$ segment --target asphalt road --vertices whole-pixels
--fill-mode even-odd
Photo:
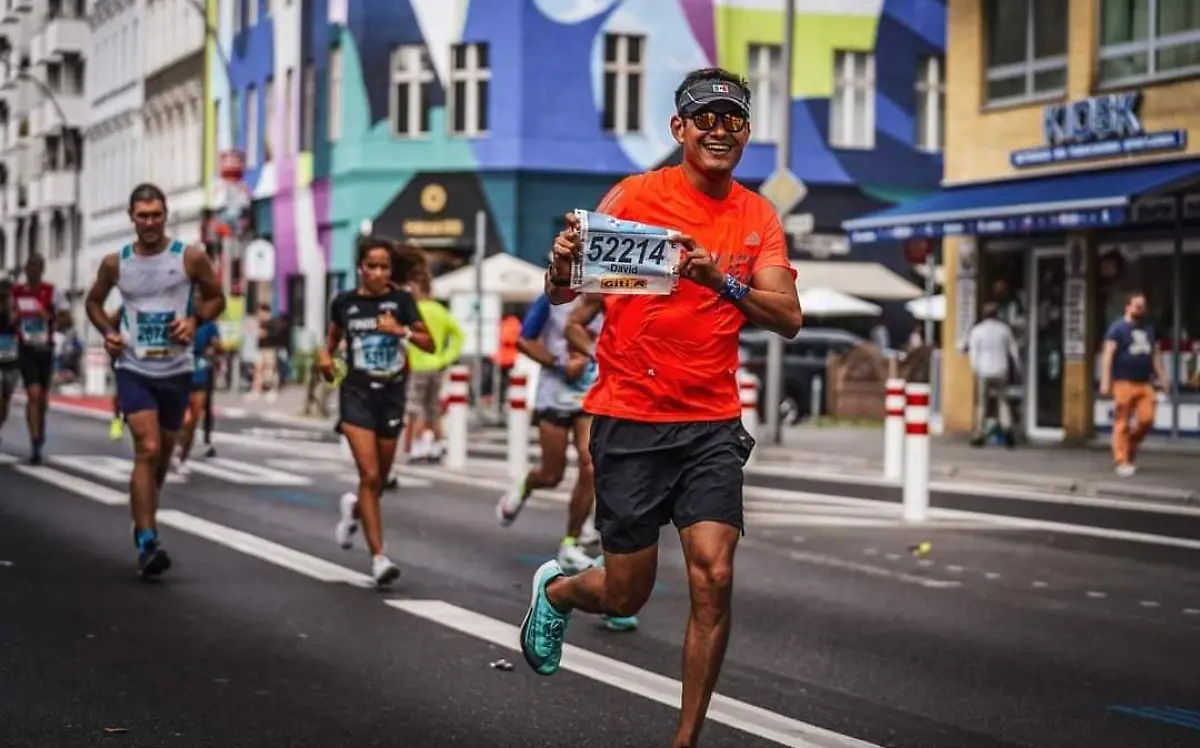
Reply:
[[[343,552],[331,540],[337,495],[352,485],[352,467],[328,444],[229,433],[218,435],[219,460],[197,463],[191,476],[166,488],[162,533],[177,565],[160,583],[138,582],[122,493],[129,445],[108,441],[106,422],[52,414],[46,468],[0,463],[0,746],[513,746],[665,746],[671,734],[687,593],[674,531],[667,529],[659,584],[636,633],[614,635],[584,615],[572,621],[565,671],[550,679],[533,676],[513,648],[533,569],[553,552],[564,521],[559,493],[534,502],[513,528],[498,528],[491,507],[503,479],[481,471],[413,470],[385,507],[389,550],[405,574],[387,594],[364,587],[366,551]],[[927,528],[904,527],[885,504],[781,492],[751,501],[749,534],[738,555],[734,631],[718,703],[702,742],[707,747],[876,745],[891,748],[1160,748],[1200,745],[1200,704],[1195,684],[1200,658],[1200,550],[1017,528],[1005,523],[936,518]],[[22,459],[26,448],[19,411],[7,427],[3,450]],[[923,540],[933,547],[924,557],[908,550]],[[517,665],[511,672],[490,666],[501,657]]]

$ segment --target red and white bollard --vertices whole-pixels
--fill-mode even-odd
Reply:
[[[450,368],[446,385],[445,414],[444,420],[446,441],[445,466],[450,469],[462,469],[466,467],[467,455],[469,389],[470,369],[464,365],[457,365]]]
[[[507,414],[508,456],[507,465],[509,478],[515,483],[521,481],[528,471],[530,446],[529,444],[531,425],[527,399],[527,375],[515,372],[510,375],[507,394],[508,407]]]
[[[923,383],[908,383],[905,387],[906,404],[905,409],[904,477],[902,490],[903,504],[903,517],[906,522],[924,522],[928,518],[931,451],[929,437],[930,385]]]
[[[885,442],[884,457],[884,478],[888,480],[900,481],[904,472],[905,420],[906,397],[905,392],[905,380],[897,378],[889,378],[886,383],[885,408],[886,415],[884,427]]]
[[[753,438],[758,439],[759,421],[757,409],[758,401],[758,379],[747,372],[740,372],[737,377],[741,407],[741,415],[743,427]],[[753,450],[746,465],[754,464],[758,450]]]

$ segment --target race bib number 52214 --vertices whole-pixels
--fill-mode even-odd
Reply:
[[[673,292],[678,282],[677,268],[680,254],[679,245],[673,239],[676,232],[588,211],[575,210],[580,222],[582,251],[572,267],[571,288],[581,292],[617,294],[665,295]]]

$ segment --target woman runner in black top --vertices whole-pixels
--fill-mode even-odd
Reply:
[[[337,533],[339,543],[347,549],[360,520],[363,526],[365,539],[372,556],[372,575],[378,585],[386,585],[399,576],[399,569],[385,554],[380,506],[383,478],[391,470],[403,421],[408,370],[407,349],[409,343],[430,352],[435,346],[422,321],[414,299],[406,292],[393,288],[390,284],[395,249],[392,241],[383,237],[363,237],[358,246],[359,287],[339,294],[333,301],[326,345],[320,352],[319,368],[328,381],[334,378],[333,355],[344,337],[347,342],[347,373],[340,388],[340,424],[359,471],[358,494],[342,497],[342,517]]]

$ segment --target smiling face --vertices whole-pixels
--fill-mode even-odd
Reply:
[[[745,108],[729,101],[717,100],[700,106],[687,108],[673,117],[671,124],[673,136],[683,147],[683,160],[702,175],[723,176],[730,174],[738,165],[751,131],[748,115]]]

